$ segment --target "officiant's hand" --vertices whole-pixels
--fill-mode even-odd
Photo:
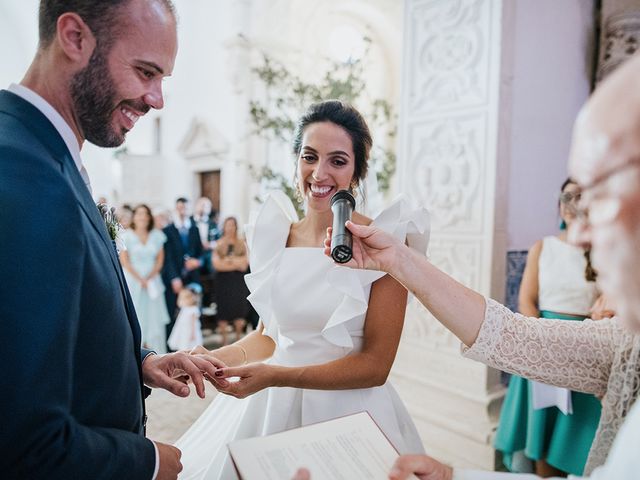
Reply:
[[[309,470],[308,470],[304,468],[299,468],[296,472],[292,480],[311,480],[311,476]]]
[[[353,256],[351,260],[343,265],[354,268],[384,271],[389,273],[392,269],[397,256],[398,249],[405,247],[398,239],[378,228],[374,226],[357,225],[350,221],[346,222],[347,228],[351,231],[353,240],[352,251]],[[331,253],[330,247],[331,243],[332,227],[327,228],[327,236],[325,240],[325,248],[324,253],[330,257]]]
[[[215,374],[218,369],[226,367],[224,363],[209,355],[190,355],[180,352],[170,354],[160,355],[148,355],[143,362],[142,369],[144,383],[148,386],[154,388],[162,388],[180,397],[187,397],[190,392],[188,385],[189,380],[194,383],[199,398],[205,398],[205,389],[204,382],[205,376],[216,379]]]
[[[403,480],[409,478],[413,475],[417,476],[421,480],[452,480],[453,476],[453,469],[426,455],[403,455],[396,460],[389,475],[389,480]]]
[[[216,380],[228,379],[232,377],[239,377],[238,381],[230,381],[225,388],[215,387],[221,392],[239,398],[244,398],[261,390],[272,386],[276,386],[276,374],[279,367],[262,363],[252,363],[247,365],[235,367],[226,367],[219,370],[215,373]]]

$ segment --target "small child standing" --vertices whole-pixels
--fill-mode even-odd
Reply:
[[[199,295],[193,290],[187,287],[180,291],[178,295],[177,304],[180,309],[175,324],[167,341],[170,348],[174,350],[184,350],[193,348],[202,345],[203,341],[200,318],[199,301]]]

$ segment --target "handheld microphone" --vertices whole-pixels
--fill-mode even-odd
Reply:
[[[352,234],[345,226],[345,222],[351,219],[352,214],[355,207],[355,199],[349,191],[345,190],[340,190],[333,195],[330,202],[333,215],[333,219],[331,243],[331,255],[334,260],[339,263],[347,263],[352,257]]]

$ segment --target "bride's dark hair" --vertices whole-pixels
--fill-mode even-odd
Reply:
[[[368,168],[368,159],[372,144],[372,139],[368,125],[360,113],[350,104],[337,100],[328,100],[312,104],[297,122],[293,142],[293,153],[298,157],[302,146],[302,138],[305,128],[313,123],[324,122],[331,122],[343,128],[351,138],[355,159],[354,180],[358,182],[366,177]]]

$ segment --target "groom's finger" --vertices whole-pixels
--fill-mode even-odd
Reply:
[[[200,398],[205,398],[205,391],[204,378],[217,380],[216,375],[219,368],[227,366],[223,362],[209,355],[193,355],[188,357],[188,360],[194,364],[197,369],[191,376],[193,382],[196,387],[196,391]],[[224,388],[228,385],[228,381],[220,379],[218,385]]]
[[[210,380],[213,379],[217,381],[216,373],[219,369],[227,366],[219,360],[208,355],[196,355],[188,358],[197,366],[200,371],[204,373],[204,377]],[[221,380],[218,384],[222,387],[226,387],[227,383],[225,380]],[[202,382],[202,398],[204,398],[204,382]]]
[[[215,372],[215,368],[208,362],[204,362],[196,357],[187,355],[182,355],[177,353],[174,358],[176,363],[175,366],[185,371],[190,377],[196,389],[197,394],[201,398],[205,398],[205,391],[203,375],[202,371],[213,374]]]
[[[247,370],[248,370],[246,366],[241,366],[237,367],[227,367],[220,369],[215,372],[215,378],[220,379],[234,377],[242,377],[246,376]]]
[[[227,367],[227,365],[216,357],[206,354],[208,355],[197,355],[193,358],[197,358],[209,363],[214,367],[212,371],[213,372],[214,372],[219,369],[221,369]]]

